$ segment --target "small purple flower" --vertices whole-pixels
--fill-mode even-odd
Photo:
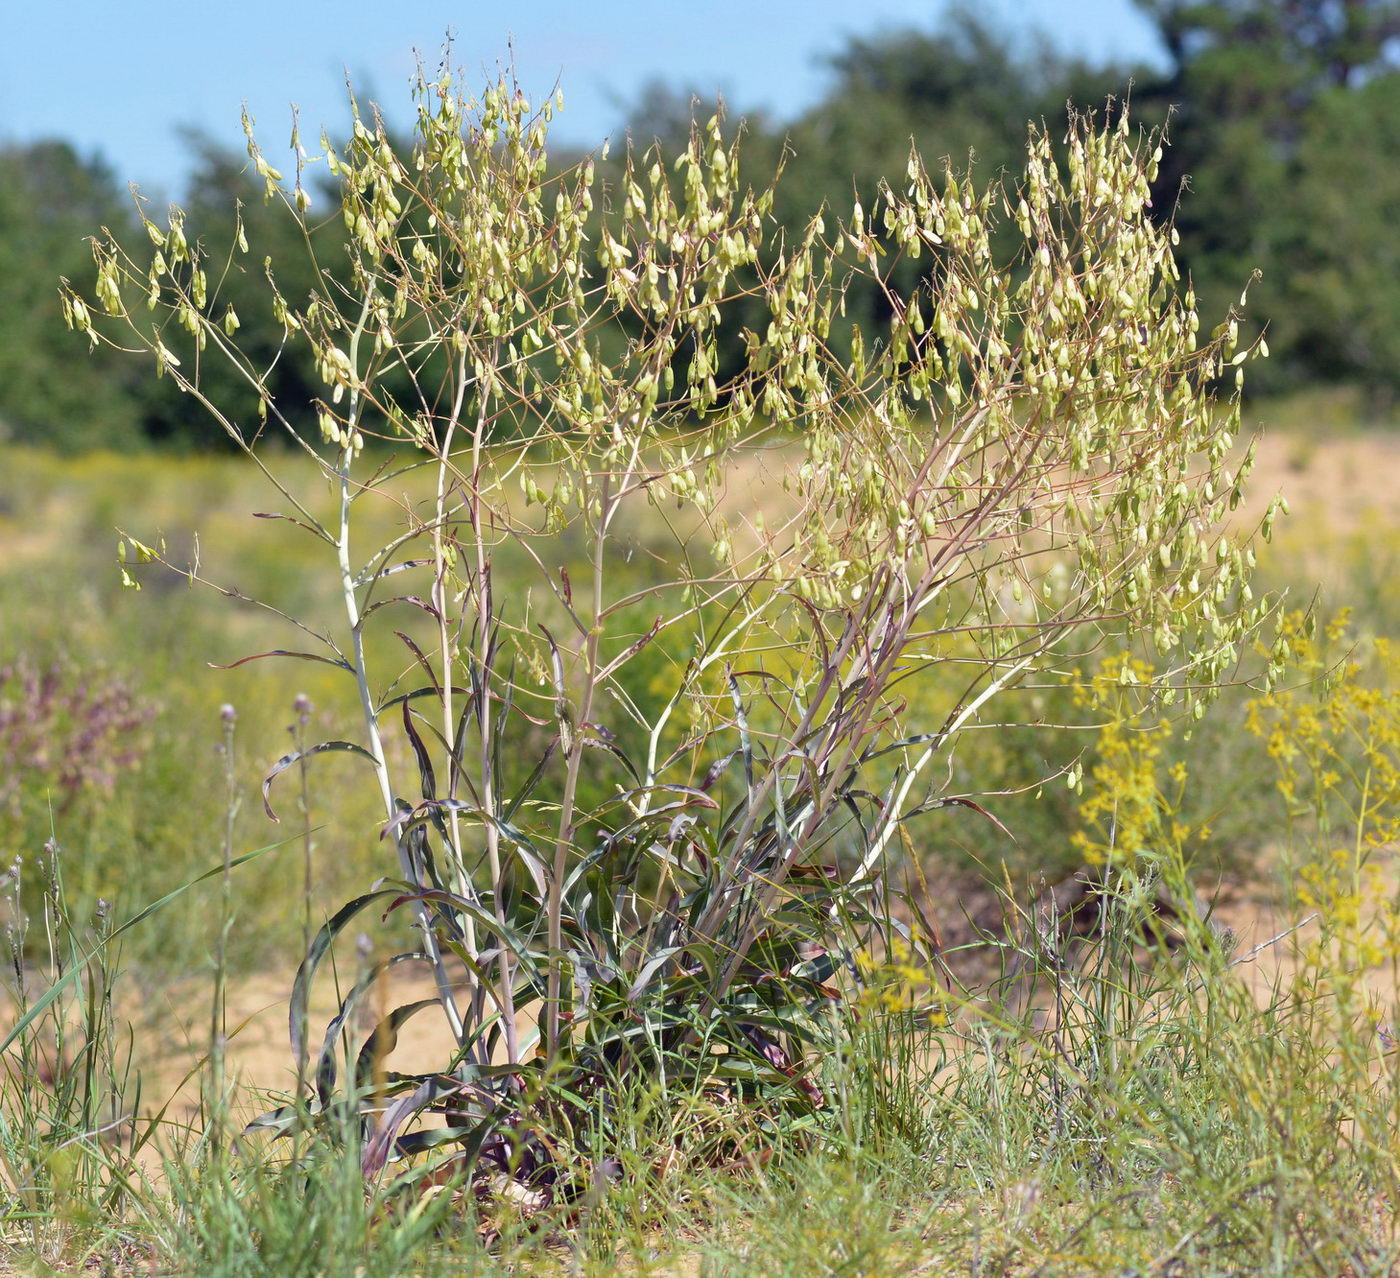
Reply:
[[[123,681],[56,662],[42,668],[23,660],[0,667],[0,808],[19,811],[26,792],[51,793],[59,797],[58,811],[64,811],[84,789],[112,790],[119,772],[138,764],[147,746],[139,730],[154,717],[154,707],[140,705]]]

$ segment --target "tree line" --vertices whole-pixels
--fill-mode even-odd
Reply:
[[[1257,270],[1248,308],[1249,323],[1265,324],[1273,358],[1250,380],[1266,393],[1319,383],[1346,383],[1384,406],[1400,389],[1400,131],[1400,0],[1135,0],[1158,31],[1161,59],[1135,65],[1064,56],[1046,41],[998,28],[963,8],[932,28],[852,38],[831,57],[827,92],[794,119],[776,120],[729,105],[726,128],[744,128],[746,179],[761,186],[783,167],[771,214],[786,235],[801,235],[816,207],[846,217],[857,199],[869,209],[882,179],[900,186],[910,148],[984,174],[1020,167],[1028,120],[1064,125],[1070,108],[1127,102],[1136,121],[1166,128],[1169,139],[1153,198],[1160,217],[1175,217],[1180,250],[1206,315],[1223,315]],[[151,382],[134,362],[108,350],[88,358],[63,323],[56,284],[61,276],[85,283],[93,272],[85,237],[99,224],[126,238],[144,234],[133,200],[108,165],[58,140],[0,147],[0,436],[61,447],[205,446],[216,434],[169,380]],[[320,268],[336,272],[348,229],[334,221],[319,223],[309,241],[240,154],[195,138],[186,227],[230,267],[216,283],[243,329],[242,344],[272,366],[283,403],[302,395],[309,409],[322,379],[304,357],[279,356],[282,333],[260,265],[266,255],[295,266],[275,283],[283,297],[304,296]],[[658,84],[641,95],[624,123],[633,146],[674,145],[713,107],[678,87]],[[868,281],[847,296],[847,317],[878,326],[887,297]],[[251,255],[232,253],[235,228],[226,211],[240,200]],[[895,267],[896,284],[911,285],[930,263],[909,260]],[[251,390],[229,385],[221,401],[255,409]],[[618,147],[603,173],[622,174]],[[732,363],[744,358],[738,347],[720,356]]]

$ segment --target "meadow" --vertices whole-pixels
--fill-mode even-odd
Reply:
[[[545,144],[554,101],[533,107],[507,77],[472,96],[447,73],[418,79],[412,143],[358,117],[346,148],[319,157],[338,181],[345,261],[319,264],[312,199],[250,147],[251,166],[315,269],[305,296],[285,297],[237,212],[227,252],[190,238],[177,208],[139,244],[94,240],[95,290],[64,284],[64,319],[95,348],[136,351],[224,433],[232,455],[5,454],[0,714],[11,980],[0,1151],[7,1244],[19,1269],[220,1274],[571,1273],[1389,1273],[1396,1259],[1397,1081],[1390,1005],[1400,950],[1392,854],[1400,829],[1400,671],[1383,563],[1395,534],[1386,434],[1339,430],[1340,404],[1271,409],[1305,419],[1256,443],[1243,377],[1269,350],[1235,305],[1207,335],[1151,199],[1162,141],[1119,120],[1076,115],[1062,143],[1033,128],[1015,186],[908,163],[907,185],[791,239],[770,224],[773,192],[746,187],[720,118],[694,124],[679,154],[629,153],[611,212],[592,160],[553,170]],[[282,334],[272,354],[242,328],[232,292],[255,286]],[[856,278],[889,303],[873,325],[845,312]],[[312,397],[283,371],[290,348],[318,379]],[[905,288],[900,262],[933,259]]]
[[[1083,863],[1094,788],[1031,795],[984,799],[1017,840],[982,822],[928,822],[911,848],[927,886],[926,907],[950,938],[944,972],[872,969],[866,1017],[852,1025],[844,1059],[823,1063],[840,1099],[833,1127],[752,1128],[711,1096],[637,1096],[617,1187],[550,1225],[442,1190],[400,1215],[366,1206],[352,1169],[324,1151],[316,1175],[266,1152],[212,1159],[199,1123],[218,1102],[204,1087],[216,928],[228,918],[233,1107],[246,1117],[257,1108],[247,1089],[285,1089],[294,1070],[284,1022],[290,974],[305,938],[301,839],[234,871],[227,905],[214,878],[126,934],[101,961],[103,979],[60,1000],[66,1041],[47,1019],[7,1055],[5,1238],[15,1272],[398,1272],[911,1273],[1387,1273],[1395,1261],[1396,1075],[1384,1033],[1394,998],[1396,880],[1386,825],[1400,816],[1396,795],[1374,786],[1352,832],[1367,856],[1339,866],[1299,793],[1279,795],[1281,746],[1246,729],[1257,694],[1238,690],[1189,733],[1179,725],[1130,759],[1111,743],[1080,744],[1105,786],[1143,775],[1164,792],[1184,846],[1153,872],[1163,899],[1213,902],[1213,915],[1162,915],[1141,887],[1099,900],[1097,926],[1046,931],[1045,891]],[[286,838],[257,802],[260,781],[311,716],[318,736],[342,736],[355,708],[335,678],[273,662],[210,668],[286,642],[280,619],[164,572],[121,588],[114,528],[200,550],[203,574],[314,614],[316,579],[288,541],[269,537],[256,477],[237,458],[92,455],[71,459],[19,449],[9,451],[0,494],[7,553],[0,580],[8,789],[3,813],[13,974],[31,1000],[107,927],[218,864],[233,783],[232,841],[241,852]],[[1301,424],[1265,435],[1258,486],[1280,482],[1296,507],[1260,560],[1262,577],[1323,618],[1353,608],[1326,664],[1356,659],[1369,701],[1356,722],[1319,691],[1349,764],[1392,751],[1400,686],[1377,652],[1397,624],[1384,567],[1400,549],[1400,515],[1387,485],[1392,435]],[[383,871],[372,800],[348,762],[318,760],[308,788],[313,902],[335,901]],[[1045,759],[1029,727],[1024,744],[966,748],[985,791],[1015,790]],[[53,670],[61,706],[35,731],[24,728],[23,680]],[[1285,421],[1345,407],[1301,402],[1275,407]],[[940,1016],[913,1016],[931,981],[943,992]],[[123,1125],[86,1146],[97,1109]],[[62,760],[82,748],[95,752],[80,778]],[[439,1047],[406,1034],[398,1060]],[[221,707],[237,710],[232,759]],[[120,688],[125,717],[99,705]],[[62,913],[50,889],[61,866]],[[103,1033],[89,1033],[97,996]]]

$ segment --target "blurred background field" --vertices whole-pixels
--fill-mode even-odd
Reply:
[[[198,561],[201,576],[335,631],[343,622],[311,536],[288,537],[286,524],[253,516],[277,507],[262,478],[244,458],[93,452],[74,457],[11,446],[0,479],[0,535],[7,549],[0,571],[0,744],[7,776],[0,798],[0,834],[8,857],[34,860],[51,837],[61,846],[66,888],[82,913],[106,899],[121,918],[218,861],[225,805],[222,706],[236,708],[237,847],[244,850],[295,836],[302,826],[296,784],[283,776],[276,795],[281,825],[265,817],[259,786],[276,760],[293,748],[299,694],[310,699],[307,740],[354,736],[353,685],[331,666],[273,658],[217,669],[271,648],[299,646],[295,630],[267,611],[154,566],[141,570],[142,590],[123,589],[116,560],[117,528],[151,544],[163,537],[174,563]],[[1391,583],[1400,548],[1400,494],[1390,482],[1400,437],[1360,421],[1321,427],[1311,414],[1348,415],[1344,399],[1321,397],[1258,404],[1253,420],[1284,423],[1263,433],[1254,499],[1237,513],[1242,523],[1256,519],[1272,492],[1282,490],[1294,508],[1261,551],[1259,583],[1323,618],[1349,606],[1358,643],[1398,632],[1400,612]],[[978,881],[1011,879],[1019,893],[1033,895],[1082,867],[1080,799],[1051,775],[1095,754],[1094,734],[1056,732],[1052,724],[1075,717],[1069,688],[1037,688],[1018,693],[1009,716],[1024,726],[969,734],[956,753],[953,790],[977,793],[1016,839],[964,809],[929,814],[913,832],[935,915],[956,931],[962,893],[975,901]],[[1163,767],[1179,761],[1190,769],[1183,818],[1211,827],[1196,856],[1204,889],[1236,890],[1270,876],[1265,853],[1278,822],[1272,770],[1261,743],[1242,730],[1248,690],[1233,690],[1200,725],[1176,725],[1164,745]],[[309,771],[317,901],[335,902],[392,870],[392,855],[378,839],[377,800],[355,760],[333,755],[314,760]],[[231,960],[242,969],[285,967],[302,943],[296,843],[236,871]],[[178,903],[127,941],[126,958],[149,976],[194,973],[209,959],[212,886]],[[311,465],[292,462],[293,473],[315,485]],[[390,749],[408,750],[401,733],[390,730]]]

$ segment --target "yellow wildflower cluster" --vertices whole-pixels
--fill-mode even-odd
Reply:
[[[918,1013],[936,1024],[946,1020],[946,1011],[935,974],[921,961],[921,957],[907,940],[896,935],[883,956],[864,949],[856,953],[856,961],[862,980],[857,1006],[864,1012]]]
[[[1151,686],[1154,672],[1149,664],[1126,653],[1106,660],[1089,682],[1076,691],[1076,703],[1109,716],[1099,730],[1089,784],[1079,810],[1085,827],[1071,834],[1071,841],[1089,864],[1131,865],[1155,844],[1164,840],[1174,846],[1183,842],[1187,833],[1170,815],[1163,798],[1158,779],[1160,757],[1173,728],[1165,719],[1150,721],[1150,702],[1141,694]],[[1179,790],[1185,788],[1185,766],[1177,763],[1168,774]]]
[[[1287,850],[1298,907],[1319,914],[1321,927],[1315,958],[1331,952],[1335,968],[1367,968],[1400,957],[1400,906],[1385,889],[1386,867],[1400,833],[1400,653],[1385,639],[1358,645],[1349,633],[1349,617],[1343,612],[1320,632],[1298,613],[1286,621],[1303,682],[1257,698],[1248,708],[1247,727],[1262,741],[1278,769],[1277,787],[1289,816]],[[1328,654],[1343,649],[1347,657],[1335,661]]]

